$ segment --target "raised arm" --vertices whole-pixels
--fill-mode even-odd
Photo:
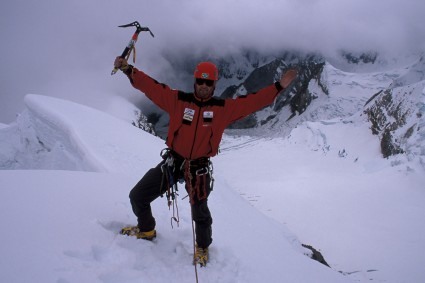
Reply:
[[[297,75],[297,71],[295,69],[291,69],[283,73],[279,81],[254,93],[243,96],[239,96],[238,98],[231,100],[232,99],[226,100],[226,104],[228,108],[226,110],[229,124],[263,108],[268,105],[272,104],[280,92],[289,87]]]
[[[176,99],[177,99],[178,90],[171,89],[170,87],[164,84],[160,83],[143,72],[132,66],[128,64],[126,60],[120,57],[115,58],[114,66],[123,71],[123,73],[127,75],[133,87],[139,90],[144,93],[147,97],[157,105],[164,110],[169,113],[174,109]]]

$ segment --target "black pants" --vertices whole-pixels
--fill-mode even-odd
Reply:
[[[131,191],[129,196],[133,211],[138,219],[138,225],[141,231],[150,231],[154,229],[156,224],[151,208],[151,202],[166,192],[167,188],[166,182],[162,182],[162,173],[161,168],[163,161],[154,168],[151,168],[136,185]],[[212,241],[212,218],[208,206],[208,198],[200,200],[195,196],[193,204],[191,204],[191,211],[195,226],[196,241],[198,246],[204,248],[208,247]],[[210,184],[209,174],[204,185],[208,197],[211,191]],[[196,179],[194,179],[191,186],[186,185],[186,190],[196,187]],[[163,187],[161,189],[161,183],[163,183]]]

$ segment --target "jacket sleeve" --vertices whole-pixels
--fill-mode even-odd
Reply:
[[[237,97],[236,99],[230,99],[226,100],[226,116],[229,124],[235,121],[243,118],[254,112],[255,112],[273,103],[275,99],[278,95],[283,89],[278,81],[274,84],[266,87],[255,93]]]
[[[169,113],[175,108],[175,104],[177,99],[178,90],[173,90],[168,86],[164,84],[160,83],[143,72],[137,69],[138,68],[133,68],[131,74],[128,74],[130,81],[134,87],[142,92],[153,102],[165,111]]]

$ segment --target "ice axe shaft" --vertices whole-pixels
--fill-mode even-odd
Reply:
[[[154,35],[150,30],[148,27],[141,27],[140,23],[136,21],[129,24],[118,26],[124,28],[134,26],[137,28],[128,44],[122,53],[120,57],[125,58],[129,56],[132,50],[133,50],[138,38],[139,33],[143,31],[148,31],[153,38],[154,36]],[[111,75],[114,75],[118,70],[118,68],[114,68],[111,73]]]

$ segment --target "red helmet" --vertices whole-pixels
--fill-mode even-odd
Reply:
[[[218,71],[217,66],[210,62],[202,62],[197,65],[197,66],[194,73],[194,77],[197,78],[211,80],[217,81],[218,79]]]

